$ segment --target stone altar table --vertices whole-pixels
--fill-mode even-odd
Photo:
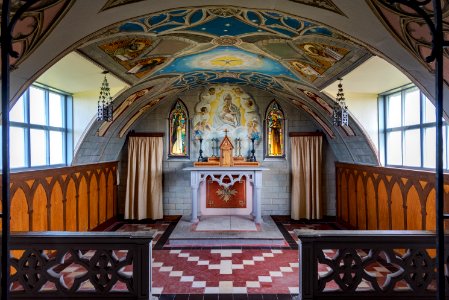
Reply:
[[[251,195],[251,199],[246,199],[246,202],[251,204],[251,210],[250,214],[254,217],[254,221],[259,224],[262,222],[261,209],[262,172],[270,169],[264,167],[242,166],[226,167],[214,166],[216,167],[209,166],[207,167],[192,167],[184,168],[183,170],[191,172],[191,189],[192,211],[191,222],[196,223],[199,221],[198,216],[198,208],[202,206],[206,200],[206,195],[200,193],[202,184],[204,185],[207,179],[217,182],[221,186],[227,188],[231,187],[236,182],[245,179],[248,185],[252,187],[250,195]]]

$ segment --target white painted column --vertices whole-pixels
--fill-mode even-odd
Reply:
[[[256,214],[255,219],[255,223],[259,224],[262,223],[261,207],[261,203],[262,199],[261,200],[262,184],[262,171],[254,171],[253,191],[255,195],[255,204],[256,208],[254,210]]]
[[[197,223],[199,222],[198,215],[198,199],[199,179],[199,173],[195,171],[191,171],[191,197],[192,205],[191,222],[193,223]]]

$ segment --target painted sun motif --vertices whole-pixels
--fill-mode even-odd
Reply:
[[[230,50],[226,50],[218,52],[212,53],[199,56],[192,60],[191,65],[193,67],[208,69],[216,69],[220,70],[233,69],[231,70],[240,69],[255,69],[263,67],[264,62],[256,55],[251,55],[243,52],[239,52]]]
[[[218,57],[214,59],[213,58],[210,62],[212,66],[223,67],[229,66],[233,67],[235,66],[239,66],[243,65],[244,61],[240,58],[235,56],[230,56],[226,55],[224,56]]]

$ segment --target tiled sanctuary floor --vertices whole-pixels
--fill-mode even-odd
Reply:
[[[333,223],[326,223],[308,224],[301,222],[292,221],[288,218],[274,217],[276,224],[286,240],[283,246],[277,247],[234,246],[230,247],[208,245],[210,246],[169,247],[167,242],[170,235],[179,219],[168,218],[160,221],[136,224],[118,223],[110,227],[109,230],[129,231],[146,230],[157,230],[153,244],[153,293],[171,299],[172,295],[178,299],[182,298],[186,295],[190,295],[190,299],[196,299],[204,294],[204,299],[217,299],[213,296],[220,294],[220,299],[226,295],[231,296],[235,299],[245,298],[255,299],[260,295],[265,294],[264,299],[286,299],[298,293],[298,255],[297,244],[294,239],[293,230],[300,228],[327,229],[337,229]]]

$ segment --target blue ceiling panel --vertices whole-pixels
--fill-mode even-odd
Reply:
[[[206,33],[217,36],[226,36],[224,35],[232,36],[236,36],[248,34],[250,33],[265,32],[265,31],[259,28],[257,24],[251,25],[240,20],[235,17],[226,17],[228,18],[221,17],[217,17],[209,21],[205,22],[200,25],[195,26],[185,29],[186,31],[190,31]]]

